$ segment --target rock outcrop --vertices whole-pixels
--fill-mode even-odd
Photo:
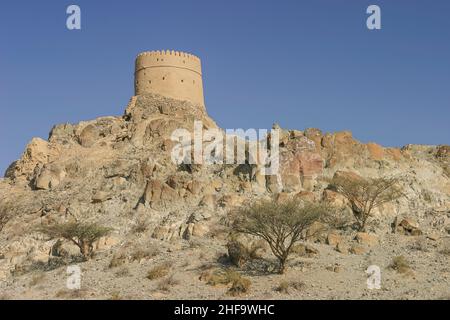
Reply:
[[[353,138],[351,132],[323,133],[319,129],[295,130],[283,130],[280,142],[280,173],[275,176],[260,176],[251,165],[193,164],[177,165],[171,159],[171,151],[176,142],[170,140],[174,129],[184,128],[192,132],[195,120],[201,120],[205,129],[218,127],[202,108],[198,108],[189,103],[149,94],[133,97],[122,116],[100,118],[75,124],[56,125],[51,131],[48,141],[35,138],[28,144],[21,158],[10,166],[0,184],[0,212],[8,212],[8,220],[0,230],[0,277],[6,278],[20,265],[49,259],[49,252],[55,241],[48,240],[33,231],[35,226],[70,220],[95,221],[113,229],[113,241],[99,242],[99,248],[120,246],[129,238],[136,225],[144,226],[148,237],[165,241],[201,238],[211,234],[228,212],[248,201],[272,196],[278,193],[278,202],[293,196],[310,201],[322,199],[340,206],[348,204],[343,196],[327,187],[334,176],[373,177],[389,175],[401,175],[405,196],[396,203],[384,206],[376,212],[376,220],[388,222],[379,224],[373,228],[387,228],[396,216],[400,214],[420,220],[427,219],[439,226],[439,232],[445,232],[450,222],[442,218],[449,215],[450,205],[449,146],[407,146],[401,149],[385,148],[374,143],[364,144]],[[322,243],[327,242],[341,252],[363,254],[367,248],[378,245],[378,239],[370,234],[357,234],[357,243],[350,247],[338,233],[315,235],[315,241]],[[419,226],[412,220],[404,219],[394,226],[394,231],[410,235],[419,234]]]

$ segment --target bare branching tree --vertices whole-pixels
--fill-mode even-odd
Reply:
[[[384,178],[375,178],[367,179],[342,176],[333,179],[332,186],[348,200],[350,204],[359,231],[364,231],[366,227],[368,220],[372,217],[374,209],[378,208],[384,204],[400,198],[403,194],[401,189],[398,185],[400,178],[396,177]]]
[[[330,206],[322,203],[309,203],[296,200],[291,200],[281,203],[269,200],[263,200],[263,201],[242,207],[236,212],[237,217],[233,224],[234,231],[259,237],[266,241],[269,245],[272,252],[279,261],[278,273],[284,273],[287,260],[291,252],[293,245],[304,238],[304,231],[323,216],[330,213]]]

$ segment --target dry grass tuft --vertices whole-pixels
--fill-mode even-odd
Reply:
[[[160,252],[158,248],[155,246],[150,246],[152,247],[144,248],[138,248],[131,253],[131,261],[139,261],[143,259],[150,258],[157,256]]]
[[[155,246],[148,247],[139,247],[132,250],[125,249],[123,248],[114,253],[113,257],[112,257],[108,267],[111,268],[115,268],[123,265],[128,262],[140,261],[143,259],[148,259],[156,256],[160,253],[159,249]]]
[[[238,296],[244,294],[248,292],[252,282],[248,279],[243,277],[237,272],[233,270],[229,269],[224,270],[222,269],[218,269],[213,271],[206,271],[201,274],[200,280],[205,280],[208,284],[213,286],[222,285],[231,285],[227,293],[232,296]]]
[[[175,277],[174,279],[174,275],[171,275],[166,278],[160,281],[157,286],[157,289],[165,292],[169,292],[172,287],[179,284],[179,279],[178,281]]]
[[[411,272],[411,267],[409,261],[403,256],[395,256],[389,266],[392,270],[398,271],[397,272],[402,274],[406,274]]]
[[[249,289],[251,285],[251,281],[249,279],[242,277],[240,277],[240,278],[233,282],[231,288],[228,290],[228,294],[232,296],[239,296],[248,293]]]
[[[165,276],[169,273],[170,269],[170,265],[168,263],[165,263],[158,265],[149,270],[146,277],[147,279],[152,280],[160,278]]]
[[[294,281],[282,280],[279,284],[275,289],[275,291],[286,294],[289,294],[291,289],[293,289],[297,291],[299,291],[305,288],[306,284],[300,281]]]

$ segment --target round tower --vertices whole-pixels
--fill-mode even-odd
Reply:
[[[201,63],[200,59],[193,55],[187,53],[175,51],[152,51],[140,53],[136,58],[135,69],[135,95],[150,93],[158,94],[180,100],[187,100],[193,103],[204,107],[203,86],[202,80]]]

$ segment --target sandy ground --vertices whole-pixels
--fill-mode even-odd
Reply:
[[[215,238],[195,239],[191,242],[183,241],[174,244],[152,241],[148,245],[158,246],[160,251],[156,256],[129,263],[113,268],[109,267],[114,250],[99,252],[92,260],[78,264],[82,271],[81,282],[81,290],[69,290],[66,286],[68,275],[64,266],[51,271],[34,271],[14,277],[0,284],[0,296],[4,299],[231,299],[235,298],[244,299],[445,299],[450,298],[450,254],[442,251],[443,240],[435,241],[394,234],[384,234],[379,245],[369,249],[364,255],[340,254],[330,246],[325,244],[311,244],[320,252],[312,257],[300,257],[293,255],[286,273],[282,275],[264,272],[258,265],[264,265],[264,260],[256,261],[244,268],[236,270],[243,276],[251,281],[250,292],[234,298],[228,294],[228,285],[211,286],[199,277],[205,270],[231,267],[223,257],[226,253],[224,240]],[[381,271],[381,289],[368,290],[366,269],[371,265],[378,265]],[[389,268],[393,258],[402,254],[409,262],[410,270],[403,274]],[[152,280],[146,278],[148,271],[155,266],[168,262],[170,266],[166,276]],[[290,288],[287,293],[275,290],[283,281],[304,283],[299,289]],[[161,289],[161,282],[170,277],[174,280],[165,289]],[[267,260],[273,259],[269,251],[263,256]],[[419,240],[422,245],[417,247]]]

